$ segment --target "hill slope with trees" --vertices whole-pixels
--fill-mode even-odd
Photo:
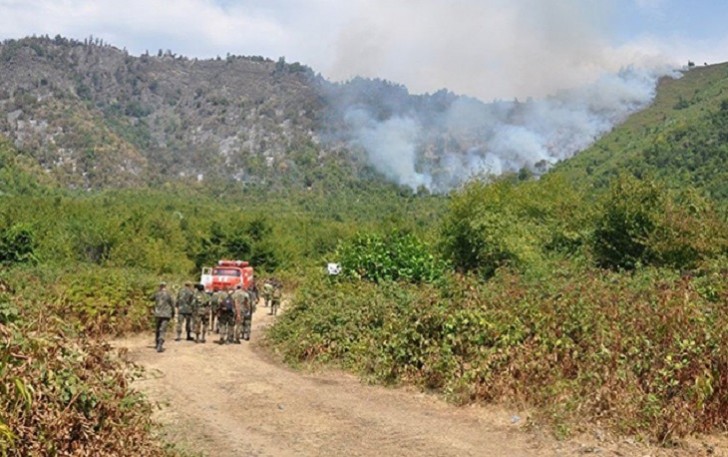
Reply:
[[[165,50],[135,56],[92,37],[82,41],[48,36],[3,41],[0,47],[0,131],[23,154],[36,162],[59,186],[76,189],[100,189],[148,185],[154,187],[172,181],[203,182],[214,188],[229,180],[256,187],[348,187],[357,182],[386,181],[414,189],[447,192],[475,176],[513,172],[543,173],[554,163],[572,156],[629,114],[651,102],[658,73],[645,69],[629,69],[604,77],[587,88],[560,93],[542,100],[484,102],[442,89],[432,94],[412,95],[404,86],[382,80],[359,78],[340,83],[329,82],[304,65],[256,56],[228,56],[211,59],[190,58]]]
[[[716,199],[724,200],[728,195],[728,181],[726,173],[728,162],[728,63],[692,68],[679,79],[666,78],[661,81],[655,100],[649,107],[633,115],[622,124],[573,158],[558,165],[552,172],[563,175],[579,186],[593,186],[597,188],[605,188],[613,177],[622,172],[628,172],[637,176],[648,176],[666,181],[673,188],[691,185],[703,190]]]

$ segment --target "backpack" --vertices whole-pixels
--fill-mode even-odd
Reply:
[[[233,295],[227,294],[223,299],[221,303],[220,309],[223,311],[232,313],[234,310],[234,300],[232,296]]]

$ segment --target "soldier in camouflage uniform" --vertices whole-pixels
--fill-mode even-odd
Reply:
[[[243,314],[245,317],[243,324],[243,337],[246,341],[250,339],[251,334],[252,322],[252,315],[256,312],[257,308],[257,294],[248,294],[255,298],[250,299],[248,303],[248,307],[245,309],[243,309]]]
[[[266,280],[263,286],[263,290],[262,293],[264,300],[264,307],[268,307],[270,305],[272,298],[274,287],[270,280]]]
[[[160,353],[164,351],[163,345],[165,340],[166,331],[170,320],[174,317],[174,303],[172,297],[166,289],[166,283],[162,282],[159,287],[153,298],[155,304],[154,313],[156,323],[155,336],[155,343],[156,351]]]
[[[271,305],[271,311],[269,314],[276,316],[281,303],[282,291],[282,284],[276,283],[272,292]]]
[[[185,283],[185,287],[180,290],[177,297],[177,318],[176,337],[175,341],[180,341],[183,325],[186,332],[186,340],[191,341],[195,340],[191,337],[194,300],[194,292],[192,287],[192,283],[188,281]]]
[[[233,296],[233,291],[231,290],[224,293],[219,300],[218,311],[218,317],[220,338],[218,342],[221,344],[227,343],[231,343],[235,341],[235,325],[240,319],[240,312]],[[230,309],[228,309],[228,302],[230,302]]]
[[[250,339],[251,334],[252,322],[252,315],[256,312],[257,306],[257,295],[252,295],[255,297],[247,302],[247,307],[243,308],[244,321],[243,324],[243,337],[246,341]]]
[[[211,300],[211,320],[210,331],[214,330],[215,333],[219,333],[219,320],[220,308],[223,299],[226,294],[226,292],[222,290],[217,290],[212,293]]]
[[[196,289],[194,297],[195,308],[194,323],[195,343],[205,343],[207,330],[209,323],[209,318],[212,307],[211,304],[211,298],[208,294],[204,292],[204,286],[201,284],[196,284]]]
[[[240,344],[241,337],[246,340],[249,339],[250,329],[251,312],[250,297],[249,293],[242,289],[242,285],[238,285],[233,295],[237,306],[240,311],[240,316],[235,323],[235,343]],[[246,324],[247,326],[247,334],[246,331]]]
[[[257,305],[259,300],[259,296],[260,296],[256,281],[254,280],[253,280],[251,285],[248,289],[248,293],[250,298],[251,304],[253,306],[253,310],[257,309]]]

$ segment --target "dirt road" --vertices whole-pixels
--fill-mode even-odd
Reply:
[[[115,341],[114,346],[127,348],[129,358],[145,368],[145,376],[134,384],[160,406],[155,418],[163,424],[167,439],[178,444],[182,449],[212,457],[243,456],[378,456],[522,456],[537,457],[592,454],[631,456],[677,455],[672,451],[650,450],[628,441],[606,443],[593,439],[557,442],[546,436],[525,430],[526,420],[521,413],[493,408],[451,406],[434,396],[407,389],[394,389],[364,385],[353,376],[340,372],[306,373],[292,370],[272,360],[257,342],[273,318],[266,315],[267,309],[260,306],[254,318],[252,340],[239,345],[217,345],[210,340],[205,344],[168,341],[164,354],[155,353],[152,333]]]

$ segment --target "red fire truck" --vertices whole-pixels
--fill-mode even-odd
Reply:
[[[254,269],[247,261],[235,260],[219,260],[216,266],[212,267],[203,267],[200,282],[203,284],[206,291],[213,291],[234,289],[240,284],[245,290],[251,286],[254,279]]]

